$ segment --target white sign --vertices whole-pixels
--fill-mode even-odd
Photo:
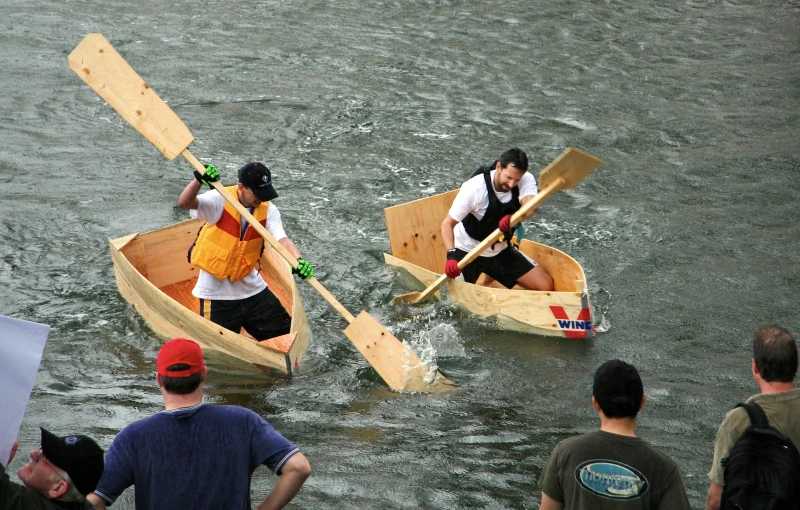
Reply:
[[[46,341],[50,330],[50,326],[7,317],[0,315],[0,410],[0,464],[7,465],[13,444],[16,440],[37,374]]]

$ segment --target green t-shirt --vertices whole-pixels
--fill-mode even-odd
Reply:
[[[787,391],[765,394],[757,394],[747,399],[747,403],[755,402],[761,406],[765,413],[770,425],[791,439],[797,448],[800,449],[800,387]],[[721,460],[728,457],[735,443],[750,424],[749,416],[744,408],[735,408],[728,412],[721,424],[714,445],[714,456],[711,469],[708,475],[710,480],[720,486],[724,486],[724,471],[721,465]]]
[[[567,439],[559,443],[552,452],[539,482],[540,489],[551,498],[562,503],[570,510],[691,510],[682,480],[676,464],[668,457],[639,438],[610,433],[600,430]]]

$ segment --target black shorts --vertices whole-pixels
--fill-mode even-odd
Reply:
[[[213,322],[236,333],[240,333],[242,327],[258,341],[290,333],[291,319],[279,301],[269,289],[265,288],[264,290],[253,296],[240,300],[200,300],[200,315],[208,318]]]
[[[480,275],[484,273],[509,289],[514,287],[518,279],[536,266],[513,246],[509,246],[498,254],[492,257],[479,256],[462,270],[463,279],[470,283],[475,283]],[[466,256],[467,252],[457,249],[456,254],[459,260]]]

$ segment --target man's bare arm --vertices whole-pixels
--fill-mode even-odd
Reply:
[[[87,495],[87,500],[93,505],[96,510],[106,510],[107,502],[102,498],[93,493]]]
[[[298,452],[291,456],[282,467],[278,481],[268,496],[257,508],[257,510],[274,510],[281,509],[293,499],[311,473],[311,466],[307,459],[303,454]]]
[[[707,496],[706,506],[706,510],[719,510],[721,503],[722,486],[719,485],[714,482],[711,482]]]
[[[542,491],[542,501],[539,510],[563,510],[564,506],[563,504],[551,498],[546,494]]]

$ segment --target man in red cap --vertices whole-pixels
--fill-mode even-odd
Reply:
[[[311,472],[309,462],[296,446],[286,439],[258,414],[243,407],[206,404],[202,401],[203,385],[207,372],[200,347],[191,340],[176,338],[166,343],[160,350],[157,360],[157,378],[165,404],[165,410],[127,426],[116,436],[108,450],[105,472],[90,500],[100,510],[111,504],[131,485],[135,485],[135,503],[137,510],[193,510],[229,508],[251,508],[250,493],[251,474],[262,463],[280,477],[267,498],[257,507],[261,510],[281,508],[294,498]]]
[[[190,251],[190,262],[200,269],[192,294],[200,300],[200,314],[215,323],[238,334],[242,327],[258,341],[290,333],[291,318],[259,273],[264,239],[216,189],[198,196],[202,183],[219,181],[219,169],[209,164],[204,176],[195,171],[195,179],[187,185],[178,200],[179,206],[190,210],[190,216],[206,221]],[[226,188],[299,263],[292,271],[304,278],[314,277],[314,267],[303,258],[294,243],[285,233],[278,208],[271,202],[278,196],[272,184],[270,169],[262,163],[255,162],[244,165],[238,172],[239,184]]]
[[[30,452],[30,461],[18,470],[18,476],[25,486],[18,485],[11,482],[5,468],[0,463],[0,507],[4,510],[89,510],[94,508],[85,497],[95,489],[104,469],[103,451],[94,440],[84,435],[57,436],[42,428],[41,433],[41,445]],[[18,444],[14,444],[9,464],[15,455]]]

